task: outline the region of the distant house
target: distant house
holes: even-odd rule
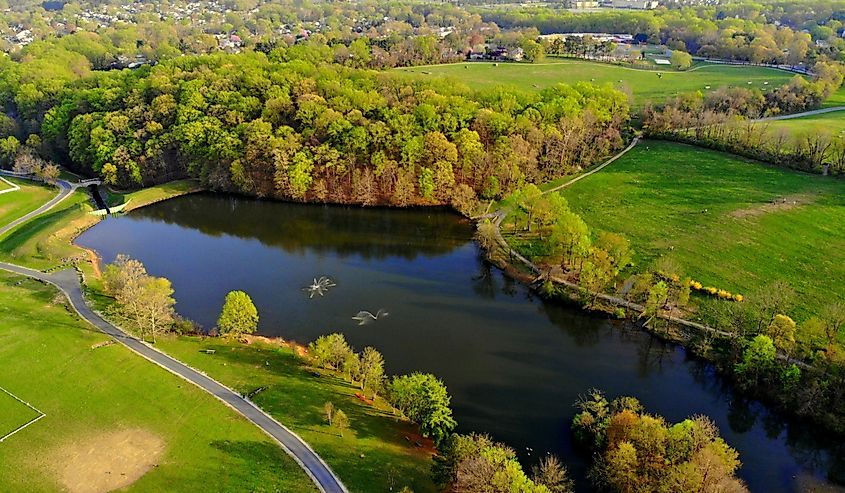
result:
[[[524,57],[524,51],[520,48],[510,48],[499,46],[495,46],[485,45],[482,52],[481,47],[477,47],[468,52],[467,56],[467,60],[478,61],[486,60],[491,61],[521,61]]]
[[[581,10],[598,8],[600,5],[598,1],[592,0],[567,0],[565,3],[565,7],[569,9],[574,9]]]
[[[612,0],[610,5],[612,8],[625,9],[648,10],[657,8],[659,2],[655,0]]]

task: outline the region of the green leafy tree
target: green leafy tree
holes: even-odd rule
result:
[[[388,389],[388,397],[391,404],[413,421],[419,424],[424,436],[431,436],[437,444],[446,439],[457,424],[452,415],[450,404],[451,399],[444,384],[432,374],[413,373],[410,375],[394,377]]]
[[[824,330],[827,346],[828,353],[832,354],[834,348],[837,340],[845,327],[845,304],[840,303],[836,303],[825,306],[822,313],[822,318],[824,322]]]
[[[382,388],[385,376],[384,369],[384,359],[380,352],[373,348],[368,346],[362,352],[360,358],[360,381],[363,390],[370,391],[374,398]]]
[[[616,271],[612,262],[611,258],[606,251],[600,249],[594,248],[589,259],[583,263],[579,276],[579,284],[587,290],[588,294],[591,298],[591,304],[595,304],[598,295],[604,291],[616,276]]]
[[[653,318],[657,317],[668,298],[669,289],[666,283],[662,281],[659,281],[648,290],[648,296],[644,306],[643,316]]]
[[[14,161],[20,147],[20,143],[16,137],[12,136],[9,136],[3,139],[0,139],[0,165],[8,165]]]
[[[548,493],[569,490],[563,489],[552,489],[529,478],[523,470],[513,450],[505,445],[495,442],[486,435],[470,434],[472,435],[454,435],[442,443],[433,468],[433,476],[438,485],[444,489],[457,492],[522,493]],[[548,479],[554,481],[559,477],[550,469]]]
[[[344,362],[349,361],[349,355],[354,353],[342,334],[336,333],[321,336],[309,345],[309,352],[318,366],[335,370],[342,371],[344,367]]]
[[[771,338],[765,335],[758,335],[750,342],[744,351],[741,362],[736,365],[735,370],[737,374],[745,379],[746,383],[753,385],[757,385],[760,381],[760,377],[771,369],[774,364],[776,357],[776,348]]]
[[[341,437],[344,437],[344,432],[350,428],[350,421],[348,417],[345,412],[337,408],[334,412],[334,416],[332,420],[331,426],[336,429]]]
[[[219,317],[217,323],[217,327],[222,335],[233,336],[237,337],[243,334],[253,334],[257,329],[259,318],[258,311],[249,295],[242,291],[233,291],[227,294]]]
[[[773,319],[767,330],[767,334],[773,341],[775,347],[789,353],[793,350],[796,342],[795,336],[797,326],[794,320],[785,315],[778,314]]]
[[[565,264],[572,265],[576,259],[585,257],[589,251],[591,244],[589,229],[584,221],[576,214],[570,211],[566,211],[559,215],[548,239],[550,253],[553,255],[562,255]]]
[[[583,442],[592,448],[596,457],[589,474],[595,485],[603,491],[630,492],[662,491],[685,492],[747,491],[743,483],[734,476],[740,464],[738,453],[724,442],[713,422],[704,416],[695,416],[671,425],[661,417],[646,413],[638,401],[632,398],[618,398],[608,406],[601,392],[591,391],[594,397],[578,402],[581,412],[572,423],[577,436],[584,436]],[[582,423],[592,423],[585,428]]]
[[[680,50],[674,50],[670,57],[670,61],[672,64],[672,66],[679,70],[685,70],[689,68],[692,64],[692,57],[690,54]]]
[[[523,52],[524,59],[529,62],[536,63],[543,61],[545,57],[545,50],[543,45],[532,39],[525,39],[521,45]]]

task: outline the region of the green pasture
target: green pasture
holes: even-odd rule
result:
[[[724,153],[669,142],[645,141],[610,166],[562,191],[574,211],[580,214],[592,229],[623,233],[632,243],[638,268],[647,268],[661,256],[672,257],[684,270],[683,274],[710,286],[747,295],[777,280],[787,281],[797,292],[797,306],[793,314],[799,319],[818,313],[821,307],[835,301],[845,302],[845,181],[770,167]]]
[[[705,91],[724,86],[752,87],[762,89],[774,88],[787,82],[794,74],[772,68],[707,64],[701,64],[688,71],[680,72],[672,70],[643,70],[602,63],[560,58],[551,58],[542,64],[470,62],[431,66],[402,68],[397,70],[417,78],[446,77],[474,89],[485,89],[501,85],[516,87],[526,91],[538,90],[560,83],[593,82],[603,84],[608,83],[617,88],[632,94],[634,107],[643,107],[648,101],[661,102],[676,94],[699,90]]]
[[[797,118],[762,122],[758,125],[764,126],[769,134],[773,136],[780,132],[787,132],[792,141],[800,140],[805,137],[813,137],[822,134],[826,134],[835,138],[845,138],[845,110]]]

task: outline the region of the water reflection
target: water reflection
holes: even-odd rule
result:
[[[843,445],[827,441],[802,423],[788,424],[758,403],[742,400],[707,364],[688,356],[682,348],[656,340],[622,322],[588,314],[565,304],[547,302],[482,261],[471,237],[471,225],[444,211],[363,209],[295,205],[198,195],[161,203],[124,217],[107,219],[78,239],[81,244],[97,249],[108,262],[122,252],[143,260],[150,272],[172,280],[180,313],[211,328],[227,291],[239,289],[249,292],[261,312],[260,332],[306,342],[330,331],[341,331],[357,349],[372,344],[384,354],[390,372],[430,371],[443,378],[452,394],[456,416],[463,431],[485,431],[515,447],[529,466],[537,456],[550,451],[563,457],[583,487],[586,462],[574,449],[568,430],[577,396],[592,386],[604,389],[611,395],[635,395],[651,410],[675,422],[693,414],[707,414],[717,423],[727,441],[739,450],[744,464],[740,474],[755,491],[788,492],[821,484],[832,488],[825,478],[843,480]],[[325,274],[337,284],[322,297],[310,298],[300,289]],[[361,327],[352,318],[358,311],[385,308],[391,316]]]
[[[466,243],[467,224],[442,209],[422,210],[397,209],[373,214],[361,214],[359,208],[333,206],[317,206],[242,199],[234,196],[222,197],[205,194],[199,194],[179,200],[173,200],[133,212],[134,216],[194,230],[212,237],[229,236],[245,239],[255,239],[268,246],[279,247],[290,253],[319,252],[330,252],[339,256],[359,255],[366,259],[381,259],[393,256],[411,260],[420,255],[436,255],[445,253]],[[427,241],[435,237],[438,241]]]

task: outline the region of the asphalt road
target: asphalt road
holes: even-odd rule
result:
[[[57,205],[70,195],[70,193],[78,187],[61,180],[57,182],[60,190],[56,197],[37,209],[23,216],[0,228],[0,236],[35,217],[48,211]]]

